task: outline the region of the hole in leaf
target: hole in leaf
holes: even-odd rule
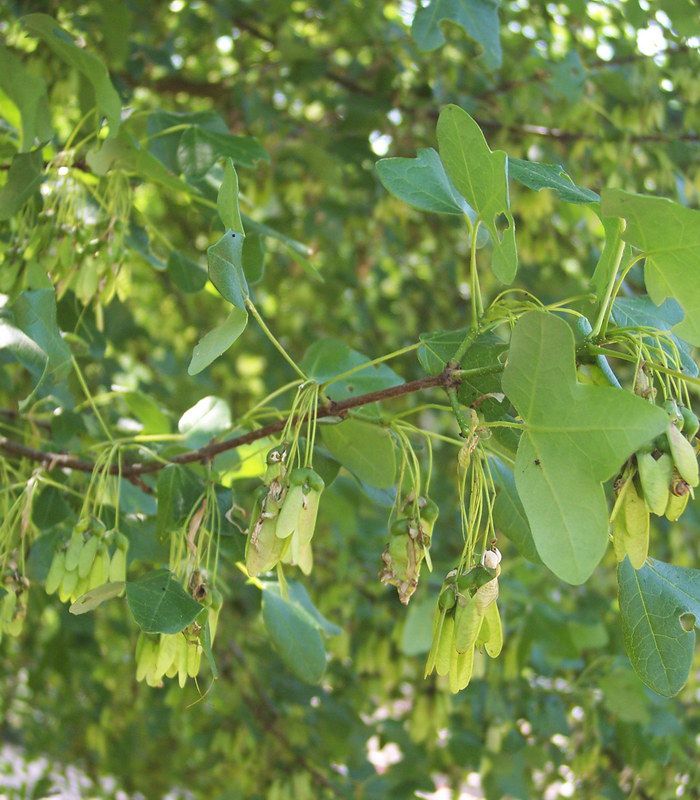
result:
[[[499,241],[503,241],[503,236],[510,226],[509,220],[505,213],[500,213],[495,217],[494,222],[496,229]]]
[[[695,615],[689,612],[684,612],[686,613],[681,614],[679,618],[680,624],[684,631],[689,632],[693,630],[696,622]]]

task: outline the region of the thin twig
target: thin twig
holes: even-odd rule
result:
[[[221,442],[211,443],[203,447],[185,452],[167,459],[142,463],[126,463],[122,465],[121,476],[132,481],[140,476],[156,472],[170,464],[184,464],[211,461],[215,456],[280,432],[286,424],[286,419],[280,419],[262,427]],[[319,408],[317,418],[344,416],[349,410],[372,403],[411,394],[426,389],[437,387],[447,388],[459,383],[459,372],[452,367],[447,367],[441,373],[384,389],[360,395],[338,402],[330,401]],[[8,455],[26,459],[44,464],[47,469],[60,468],[92,473],[95,466],[94,462],[79,458],[71,454],[42,451],[5,437],[0,437],[0,450]],[[117,465],[111,465],[109,474],[117,474]],[[146,485],[140,480],[141,489]]]

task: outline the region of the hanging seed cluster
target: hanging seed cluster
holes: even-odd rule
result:
[[[164,634],[154,635],[141,632],[137,640],[135,656],[136,664],[136,679],[152,687],[162,687],[164,678],[177,678],[180,688],[184,688],[188,678],[196,679],[199,674],[204,650],[202,639],[204,633],[203,626],[196,622],[176,634]],[[223,598],[217,590],[213,589],[204,600],[208,606],[207,619],[209,630],[210,646],[212,646],[215,638]]]
[[[441,676],[448,676],[450,690],[455,693],[467,687],[472,677],[475,649],[482,646],[490,657],[495,658],[500,654],[503,643],[503,632],[497,603],[501,556],[497,549],[493,548],[484,552],[481,564],[462,574],[456,569],[449,572],[443,583],[433,621],[433,638],[425,669],[426,677],[434,671]]]
[[[107,531],[102,523],[95,519],[83,519],[78,522],[69,540],[60,544],[53,556],[46,579],[45,587],[48,594],[58,593],[59,599],[63,602],[74,602],[87,592],[109,582],[122,582],[126,580],[127,553],[129,545],[128,538],[116,530]]]
[[[699,482],[698,459],[693,444],[700,426],[697,416],[687,407],[678,405],[673,399],[664,404],[670,419],[666,433],[658,437],[648,448],[638,451],[615,482],[616,500],[611,516],[613,544],[617,560],[621,561],[627,556],[635,569],[640,569],[649,553],[651,515],[664,516],[671,522],[678,521]]]
[[[267,455],[267,467],[263,486],[258,489],[246,543],[246,569],[252,577],[274,569],[280,563],[298,566],[304,574],[309,575],[313,567],[312,543],[321,495],[326,485],[319,474],[309,467],[299,467],[287,470],[288,447],[285,443],[269,451]]]
[[[0,587],[0,643],[4,634],[15,637],[20,635],[27,612],[27,604],[29,584],[27,579],[14,573],[7,576]]]
[[[411,504],[412,515],[403,516],[393,522],[390,531],[390,538],[382,554],[383,566],[378,576],[383,584],[396,586],[400,602],[406,605],[417,588],[422,565],[430,548],[434,526],[439,514],[438,506],[429,498],[421,497],[416,504]]]

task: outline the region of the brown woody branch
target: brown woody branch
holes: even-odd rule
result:
[[[157,472],[169,464],[184,464],[211,461],[215,456],[280,432],[286,424],[286,420],[280,419],[267,425],[221,442],[214,442],[200,448],[176,455],[166,461],[133,462],[121,465],[121,476],[148,490],[140,476]],[[384,389],[356,396],[339,402],[329,401],[318,410],[317,418],[344,417],[349,410],[380,401],[399,397],[434,387],[448,388],[457,385],[459,378],[454,367],[447,366],[441,373]],[[71,454],[38,450],[6,437],[0,437],[0,450],[9,456],[39,463],[49,470],[60,468],[92,473],[95,467],[94,462],[82,459]],[[110,474],[118,475],[120,471],[117,465],[111,465]]]

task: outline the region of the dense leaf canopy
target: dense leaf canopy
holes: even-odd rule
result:
[[[700,15],[694,0],[540,3],[523,0],[168,2],[87,0],[83,2],[7,2],[0,14],[0,732],[25,757],[78,766],[94,783],[82,796],[114,797],[107,775],[127,792],[224,800],[424,797],[440,787],[484,798],[667,798],[699,796],[696,620],[700,619],[698,468],[692,402],[700,385],[693,347],[700,344]],[[50,797],[55,778],[27,778],[22,797]]]

